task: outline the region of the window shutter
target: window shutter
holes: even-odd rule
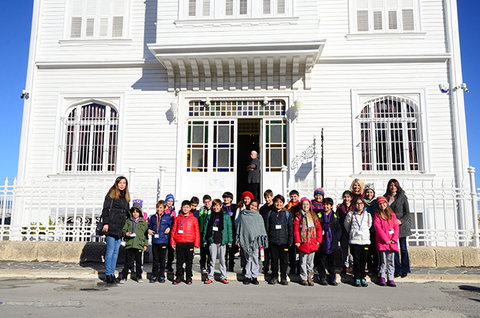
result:
[[[71,32],[71,38],[79,38],[81,37],[82,19],[81,17],[72,17]]]
[[[113,17],[112,36],[113,37],[122,37],[123,35],[123,17]]]
[[[392,30],[396,30],[397,28],[397,11],[389,11],[388,14],[389,29]]]
[[[100,23],[100,31],[99,35],[103,37],[109,36],[108,35],[108,18],[101,18]]]
[[[368,10],[358,10],[357,13],[357,31],[361,32],[364,31],[368,31]]]
[[[406,31],[413,31],[414,29],[414,20],[413,9],[404,9],[403,11],[402,9],[403,25],[403,30]]]
[[[239,13],[242,15],[248,14],[247,13],[248,4],[247,0],[240,0],[240,9]]]
[[[270,0],[263,0],[263,14],[271,14],[271,7]]]
[[[203,16],[210,16],[210,0],[203,0]]]
[[[191,16],[196,16],[196,0],[189,0],[188,11],[188,15]]]
[[[225,10],[225,14],[228,15],[233,15],[233,0],[226,0],[225,4],[226,4]]]
[[[87,18],[86,23],[86,36],[93,37],[94,33],[94,18]]]
[[[374,11],[374,30],[382,30],[383,28],[382,15],[382,11]]]
[[[285,14],[285,0],[277,0],[277,13],[280,14]]]

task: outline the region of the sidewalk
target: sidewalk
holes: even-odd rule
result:
[[[24,278],[33,279],[104,279],[104,264],[95,262],[81,263],[35,262],[0,262],[0,279]],[[400,283],[405,282],[411,282],[422,283],[432,281],[436,281],[462,283],[480,283],[480,268],[458,267],[456,268],[412,268],[412,273],[405,278],[397,278],[396,282]],[[194,280],[200,281],[205,279],[207,273],[201,273],[197,256],[195,257],[193,267]],[[233,281],[244,279],[239,265],[236,265],[235,272],[227,272],[228,280]],[[148,263],[144,265],[144,270],[150,273],[152,263]],[[289,276],[291,281],[299,281],[299,276],[294,274]],[[350,275],[342,277],[342,281],[347,282],[352,279]],[[259,274],[258,281],[265,281],[265,275]],[[174,273],[168,273],[168,279],[172,281]],[[124,265],[117,265],[117,271],[121,271]],[[218,279],[219,270],[217,264],[216,269],[216,278]],[[236,263],[240,263],[237,259]],[[144,275],[144,279],[148,278]],[[338,279],[341,277],[337,275]]]

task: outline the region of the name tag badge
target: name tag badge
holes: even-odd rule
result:
[[[155,239],[159,238],[159,234],[154,234],[154,238],[157,238]]]
[[[322,230],[322,236],[326,235],[325,234],[325,231]]]
[[[218,231],[218,227],[217,226],[213,226],[212,229],[214,231]]]
[[[301,224],[300,223],[299,228],[302,228],[303,226],[303,224]]]
[[[281,224],[277,224],[275,227],[276,230],[280,230],[282,227],[282,225]]]
[[[130,236],[130,238],[132,238],[136,237],[136,234],[135,233],[131,233]]]
[[[361,232],[356,232],[356,236],[362,236],[363,238],[363,233]]]
[[[181,229],[179,229],[177,233],[179,234],[183,234],[183,230]]]
[[[392,234],[394,234],[394,230],[392,229],[387,233]]]

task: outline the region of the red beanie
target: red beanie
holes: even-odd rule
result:
[[[252,193],[248,191],[246,191],[242,193],[241,198],[241,200],[242,202],[245,197],[249,197],[252,200],[254,200],[254,197]]]

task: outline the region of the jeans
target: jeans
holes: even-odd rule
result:
[[[116,239],[110,236],[106,236],[106,243],[105,264],[105,275],[114,275],[115,273],[116,266],[117,262],[118,254],[121,242],[121,239]]]
[[[406,237],[402,238],[399,238],[400,256],[398,251],[395,254],[395,273],[400,274],[405,273],[410,273],[410,265],[408,252],[407,248],[407,244]]]

